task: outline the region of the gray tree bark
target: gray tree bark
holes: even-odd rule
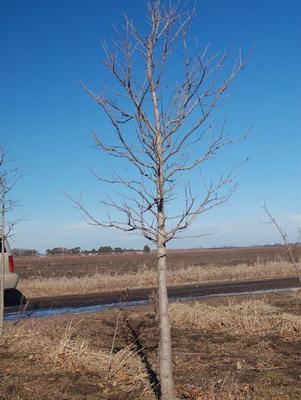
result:
[[[160,376],[162,400],[173,399],[175,398],[173,377],[172,356],[171,331],[168,310],[167,278],[166,250],[165,245],[158,244],[158,300],[159,312],[160,334]]]
[[[159,316],[160,338],[159,350],[160,366],[160,372],[161,392],[162,400],[169,400],[176,399],[174,388],[172,360],[172,354],[171,331],[168,310],[167,276],[166,241],[165,217],[164,210],[164,193],[162,183],[162,179],[159,178],[158,183],[158,196],[157,200],[158,204],[157,213],[157,226],[158,236],[157,240],[158,274],[158,306]]]

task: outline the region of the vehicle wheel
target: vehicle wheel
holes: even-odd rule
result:
[[[5,307],[22,305],[23,304],[25,304],[27,300],[26,299],[24,295],[17,289],[13,288],[9,289],[5,289],[4,292],[4,305]]]

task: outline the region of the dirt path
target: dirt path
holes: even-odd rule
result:
[[[185,285],[170,287],[168,290],[169,298],[174,299],[202,298],[202,297],[249,293],[261,291],[298,288],[300,284],[297,278],[290,277],[282,278],[251,281],[235,281],[227,282]],[[52,297],[34,298],[29,299],[25,310],[48,309],[55,309],[65,307],[87,307],[96,305],[113,304],[124,302],[132,302],[150,299],[156,288],[145,288],[143,289],[135,289],[105,293],[99,293],[83,295],[73,295]],[[20,311],[19,306],[8,306],[4,312],[8,313]]]

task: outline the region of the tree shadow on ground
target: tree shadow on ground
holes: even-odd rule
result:
[[[140,321],[140,323],[135,327],[131,324],[129,320],[126,320],[126,324],[132,337],[133,341],[133,345],[134,345],[139,356],[142,362],[145,367],[147,373],[150,386],[157,400],[161,400],[161,387],[159,379],[157,374],[152,367],[150,362],[145,351],[140,337],[141,331],[144,325],[144,321]]]

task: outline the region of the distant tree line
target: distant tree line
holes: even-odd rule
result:
[[[15,257],[30,256],[38,256],[39,254],[39,252],[35,249],[24,249],[14,248],[13,247],[12,252]]]
[[[47,249],[46,251],[46,255],[50,256],[57,255],[87,255],[91,254],[93,255],[114,254],[129,253],[133,253],[141,251],[142,250],[136,250],[132,248],[126,249],[127,248],[116,247],[114,248],[110,246],[101,246],[97,249],[94,248],[90,250],[83,250],[82,251],[80,247],[69,248],[61,247],[56,247],[52,249]],[[142,252],[146,253],[150,252],[150,250],[149,246],[145,245]]]
[[[56,247],[52,249],[46,249],[46,255],[74,255],[81,254],[81,248],[79,247],[70,248],[70,249],[63,247]]]

